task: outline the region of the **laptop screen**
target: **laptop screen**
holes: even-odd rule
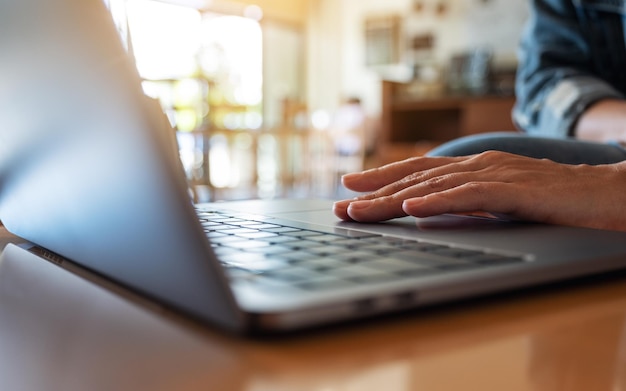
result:
[[[215,317],[218,322],[233,322],[228,313],[233,299],[215,262],[209,262],[212,252],[195,214],[175,144],[175,136],[157,103],[144,95],[137,70],[117,36],[118,32],[109,12],[101,0],[21,0],[0,2],[0,73],[3,77],[0,94],[0,218],[9,231],[109,278],[166,302],[172,302],[204,317]]]

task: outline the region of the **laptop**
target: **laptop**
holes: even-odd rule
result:
[[[426,219],[404,218],[378,224],[362,224],[339,221],[331,212],[331,200],[258,200],[192,204],[174,136],[157,104],[143,95],[139,76],[117,35],[113,21],[101,0],[1,0],[0,5],[0,76],[0,219],[9,231],[33,243],[32,250],[66,267],[76,266],[161,305],[207,323],[236,333],[283,332],[405,310],[623,268],[626,264],[626,233],[503,221],[463,216],[442,216]]]

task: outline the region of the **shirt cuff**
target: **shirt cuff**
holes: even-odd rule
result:
[[[623,95],[618,91],[607,83],[596,78],[585,76],[579,76],[565,79],[558,83],[548,95],[545,101],[545,106],[540,115],[541,133],[548,136],[559,137],[569,137],[573,136],[573,130],[574,126],[584,111],[592,104],[602,99],[624,99]]]

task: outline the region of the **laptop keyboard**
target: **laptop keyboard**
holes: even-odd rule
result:
[[[251,282],[273,286],[290,286],[307,290],[318,290],[402,279],[526,262],[531,258],[521,254],[508,254],[444,244],[385,236],[349,230],[344,234],[330,233],[279,224],[259,216],[208,211],[198,209],[197,212],[205,232],[231,280]]]

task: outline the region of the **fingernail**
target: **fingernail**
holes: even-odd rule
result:
[[[411,209],[414,208],[419,207],[422,203],[423,205],[423,199],[421,198],[411,198],[413,199],[408,199],[403,201],[403,205],[402,206],[403,210]]]
[[[356,172],[352,173],[348,173],[341,176],[342,180],[345,179],[354,179],[358,178],[362,176],[362,173],[360,172]]]
[[[340,209],[344,209],[348,207],[350,202],[351,201],[345,200],[341,200],[333,203],[333,209],[335,210]]]
[[[410,206],[420,202],[421,200],[419,199],[414,198],[410,199],[407,199],[403,201],[403,206]]]
[[[357,201],[350,203],[349,208],[353,210],[363,210],[368,208],[371,206],[372,202],[368,200],[363,200],[365,201]]]

